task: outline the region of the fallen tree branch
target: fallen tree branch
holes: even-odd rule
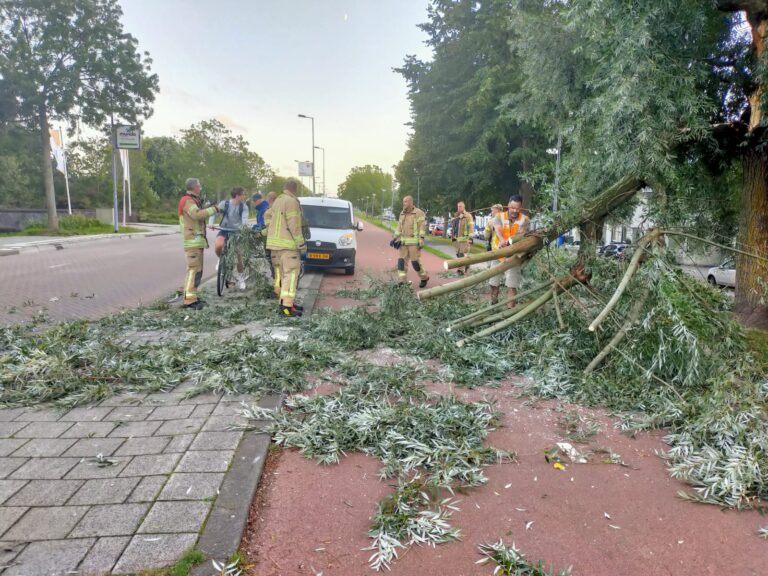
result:
[[[722,244],[703,238],[691,234],[667,229],[665,229],[661,232],[666,235],[679,236],[684,237],[705,243],[718,248],[729,251],[760,260],[764,262],[768,262],[768,258],[760,255]]]
[[[421,291],[417,293],[417,299],[427,299],[473,286],[502,273],[515,266],[521,265],[526,256],[521,254],[514,258],[510,258],[503,262],[499,265],[473,275],[467,276],[453,282]]]

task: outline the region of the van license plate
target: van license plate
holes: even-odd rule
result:
[[[308,259],[328,260],[330,259],[330,254],[324,253],[319,253],[309,252],[308,255]]]

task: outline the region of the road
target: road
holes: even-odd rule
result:
[[[23,251],[19,254],[0,258],[0,326],[28,319],[43,309],[52,319],[61,320],[101,317],[122,309],[152,302],[171,293],[183,285],[185,264],[180,235],[176,233],[162,236],[136,236],[64,244],[61,250],[48,246],[37,251]],[[205,251],[205,277],[210,277],[215,272],[215,256],[212,249]]]

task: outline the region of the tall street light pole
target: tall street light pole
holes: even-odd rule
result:
[[[298,115],[299,118],[310,119],[312,123],[312,188],[313,196],[316,196],[316,188],[315,165],[315,143],[314,118],[303,114]]]
[[[313,147],[316,149],[322,150],[323,154],[323,197],[326,197],[326,161],[325,163],[326,156],[326,152],[324,147],[316,146]]]

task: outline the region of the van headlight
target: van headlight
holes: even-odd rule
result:
[[[352,233],[348,233],[341,236],[338,241],[338,245],[341,247],[350,246],[353,242],[354,237]]]

